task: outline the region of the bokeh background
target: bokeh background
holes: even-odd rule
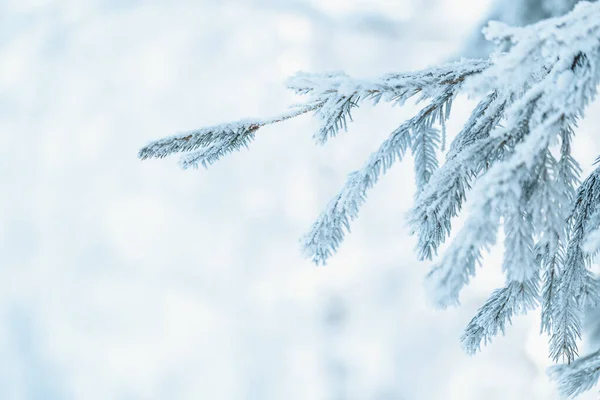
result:
[[[350,130],[320,148],[311,142],[317,123],[310,116],[262,129],[250,151],[237,152],[207,170],[179,171],[175,159],[140,162],[135,153],[147,141],[176,132],[250,116],[269,116],[300,100],[285,90],[284,80],[294,72],[343,70],[357,77],[375,77],[383,73],[421,68],[455,57],[489,10],[490,0],[201,0],[197,1],[85,0],[0,0],[0,275],[0,400],[132,399],[319,400],[558,399],[544,371],[548,365],[546,338],[539,336],[538,314],[516,318],[512,327],[474,358],[461,351],[460,333],[490,292],[504,283],[499,262],[503,249],[494,249],[476,278],[462,296],[462,307],[438,312],[429,305],[421,282],[430,265],[416,261],[405,218],[415,193],[410,159],[396,166],[372,192],[351,234],[327,267],[316,267],[301,256],[298,240],[352,170],[358,168],[386,135],[416,110],[412,104],[401,109],[383,105],[358,110]],[[599,150],[591,136],[593,118],[583,121],[575,150],[587,172]],[[449,130],[455,134],[466,119],[474,100],[459,98]]]

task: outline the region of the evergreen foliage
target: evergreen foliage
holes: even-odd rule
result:
[[[458,304],[460,291],[474,276],[486,250],[495,245],[501,228],[505,231],[505,286],[494,291],[467,327],[461,341],[467,353],[473,354],[504,330],[514,316],[541,307],[542,331],[550,336],[550,357],[567,363],[550,369],[564,396],[574,396],[594,386],[600,375],[600,352],[578,358],[578,342],[582,334],[584,308],[599,303],[600,283],[589,268],[600,244],[600,166],[579,185],[580,166],[570,153],[576,124],[595,97],[600,77],[600,3],[579,2],[572,12],[562,17],[552,18],[524,27],[512,27],[492,21],[485,30],[486,37],[498,47],[488,60],[462,60],[416,72],[386,75],[374,81],[356,80],[343,73],[317,74],[300,73],[289,80],[288,87],[307,98],[306,102],[275,118],[246,120],[187,132],[152,142],[139,151],[140,159],[159,158],[182,152],[181,167],[207,167],[228,153],[249,145],[261,127],[313,112],[322,123],[313,139],[321,144],[334,137],[352,121],[351,110],[367,101],[377,104],[382,101],[402,106],[410,98],[423,105],[419,112],[392,132],[359,170],[352,172],[303,239],[304,252],[317,264],[325,264],[340,246],[369,191],[389,168],[411,151],[414,159],[417,194],[408,218],[413,233],[418,237],[417,253],[421,259],[438,259],[426,279],[434,303],[441,308]],[[465,125],[445,150],[446,120],[450,117],[453,99],[461,93],[482,98]],[[453,218],[463,211],[467,219],[443,254],[436,256],[441,245],[451,236]],[[469,197],[469,212],[462,210]],[[439,158],[445,152],[445,163]]]

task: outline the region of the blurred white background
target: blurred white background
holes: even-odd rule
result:
[[[0,201],[0,399],[28,399],[395,400],[558,399],[544,372],[548,365],[546,339],[539,336],[538,314],[517,318],[509,331],[475,357],[467,357],[460,348],[460,333],[490,292],[503,283],[496,250],[462,298],[463,307],[437,312],[428,304],[422,282],[429,265],[416,261],[404,217],[415,193],[410,159],[395,168],[376,186],[345,244],[327,267],[317,268],[300,255],[298,240],[353,169],[357,168],[384,137],[415,110],[411,106],[398,110],[385,105],[358,110],[349,132],[319,148],[310,139],[318,124],[309,117],[262,129],[251,150],[233,154],[208,170],[179,171],[175,159],[139,162],[136,150],[150,140],[172,133],[249,116],[269,116],[300,100],[285,90],[284,79],[298,70],[315,71],[343,70],[362,77],[426,67],[454,56],[489,7],[489,0],[202,0],[198,1],[84,0],[0,0],[0,178],[4,189]],[[599,147],[581,134],[576,150],[587,171]],[[473,101],[459,99],[449,128],[455,133],[469,114]]]

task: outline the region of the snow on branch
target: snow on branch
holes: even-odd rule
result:
[[[476,353],[481,348],[481,344],[487,345],[493,337],[500,333],[504,334],[506,325],[511,323],[512,316],[525,313],[536,308],[538,304],[539,279],[535,278],[521,282],[511,281],[504,288],[495,290],[468,325],[461,339],[464,348],[467,353],[471,355]]]
[[[272,119],[251,119],[182,133],[150,143],[139,151],[140,159],[159,158],[182,152],[181,167],[208,166],[227,154],[248,146],[260,128],[313,112],[321,124],[313,139],[320,145],[347,128],[353,109],[370,100],[374,105],[381,101],[401,105],[411,98],[425,104],[419,112],[391,133],[360,169],[350,174],[344,186],[325,208],[302,241],[304,251],[316,264],[325,264],[341,244],[368,193],[383,174],[410,151],[414,157],[417,192],[414,206],[408,217],[412,233],[418,236],[417,253],[421,259],[433,259],[452,232],[452,219],[459,215],[469,198],[469,210],[464,224],[426,278],[434,304],[442,308],[459,303],[459,293],[475,274],[485,252],[496,243],[500,228],[505,231],[504,269],[507,285],[493,293],[468,325],[462,340],[466,352],[474,353],[509,325],[513,317],[541,305],[541,330],[550,336],[550,356],[555,360],[565,359],[571,365],[556,367],[553,373],[565,395],[574,395],[596,384],[600,363],[598,354],[576,361],[584,308],[600,302],[600,282],[588,267],[600,248],[600,185],[600,167],[579,186],[580,166],[570,153],[575,127],[588,104],[595,99],[600,78],[600,2],[580,2],[569,14],[520,28],[490,22],[485,32],[488,39],[508,50],[495,53],[487,60],[464,60],[411,73],[390,74],[374,80],[358,80],[341,73],[314,74],[300,73],[289,79],[288,87],[307,101]],[[450,116],[453,98],[462,93],[481,98],[467,122],[453,140],[442,165],[437,156],[445,151],[446,121]]]
[[[411,97],[418,95],[418,100],[430,99],[449,88],[456,88],[469,76],[480,72],[489,66],[489,61],[473,60],[463,60],[442,66],[405,74],[390,74],[372,82],[353,79],[342,73],[316,74],[299,73],[288,81],[288,87],[298,94],[308,96],[306,104],[296,106],[281,115],[268,119],[248,119],[178,134],[149,143],[139,151],[138,157],[143,160],[151,158],[162,158],[177,153],[188,153],[181,160],[180,164],[183,168],[196,167],[200,164],[205,167],[215,162],[225,155],[249,145],[259,128],[288,120],[312,112],[322,121],[321,127],[314,137],[318,143],[323,143],[343,129],[347,128],[348,121],[352,121],[351,110],[365,100],[371,100],[376,104],[380,101],[402,104]]]
[[[517,249],[511,248],[505,259],[504,268],[509,279],[522,282],[530,278],[538,272],[534,261],[533,244],[536,228],[527,221],[528,216],[515,218],[509,214],[520,208],[540,186],[529,180],[533,172],[543,166],[544,156],[551,145],[557,142],[563,129],[572,124],[583,112],[584,107],[594,98],[598,80],[598,66],[590,61],[597,59],[600,51],[597,39],[589,40],[588,36],[570,34],[578,25],[568,18],[576,17],[590,23],[585,28],[595,35],[600,25],[600,18],[589,18],[589,13],[582,13],[579,6],[572,16],[560,19],[559,24],[543,22],[544,26],[567,30],[564,35],[546,34],[535,25],[531,29],[534,33],[529,32],[526,28],[513,35],[514,47],[506,54],[496,56],[494,64],[484,72],[472,78],[467,85],[477,92],[491,82],[500,83],[502,88],[515,92],[525,89],[521,98],[509,106],[505,112],[503,126],[492,132],[490,137],[512,137],[517,140],[510,154],[493,163],[487,172],[477,181],[471,213],[464,226],[438,264],[428,276],[436,304],[442,307],[457,303],[459,292],[475,272],[475,266],[483,256],[481,252],[494,244],[501,218],[505,219],[505,228],[508,234],[507,243],[519,244]],[[547,71],[544,75],[532,74],[522,80],[516,78],[517,85],[507,83],[506,73],[517,71],[519,65],[527,72]],[[551,51],[554,57],[538,58],[530,53]],[[586,5],[594,8],[598,17],[598,5]],[[560,39],[550,41],[548,37]],[[511,239],[513,233],[518,236]]]
[[[412,147],[414,153],[418,154],[436,150],[424,150],[422,145],[423,137],[432,136],[430,142],[438,142],[437,133],[432,127],[454,95],[454,90],[448,89],[435,98],[414,117],[397,128],[369,158],[366,163],[361,169],[350,174],[343,188],[330,202],[314,224],[311,230],[303,240],[303,246],[307,255],[317,264],[325,264],[327,260],[338,248],[346,233],[350,231],[350,222],[357,217],[360,206],[365,202],[367,192],[390,167],[397,161],[401,161],[408,149]],[[425,182],[428,178],[429,170],[437,166],[437,160],[431,158],[431,153],[418,155],[416,159],[422,158],[421,164],[431,163],[429,167],[423,165],[422,170],[417,170],[417,179]]]
[[[421,259],[432,259],[437,253],[438,248],[450,234],[451,228],[451,219],[458,215],[466,198],[466,193],[475,177],[481,172],[490,161],[499,157],[508,140],[489,137],[490,132],[500,122],[507,100],[498,97],[497,93],[493,92],[482,101],[473,112],[470,119],[451,145],[446,162],[432,177],[429,184],[417,196],[414,209],[409,213],[409,221],[412,228],[412,233],[418,235],[419,239],[417,251]]]
[[[181,159],[181,166],[185,169],[191,166],[197,167],[199,163],[206,167],[227,154],[242,147],[247,147],[254,138],[256,131],[261,127],[290,119],[316,110],[318,105],[311,104],[304,106],[299,106],[277,117],[269,119],[250,119],[204,128],[167,137],[150,143],[139,151],[138,157],[143,160],[151,158],[163,158],[175,153],[186,152],[192,152]],[[197,153],[191,151],[201,148]]]
[[[561,395],[566,397],[571,398],[583,393],[596,385],[600,376],[600,350],[587,356],[582,357],[570,364],[564,365],[558,365],[550,368],[549,373],[550,378],[557,382]]]
[[[588,286],[594,284],[592,275],[587,267],[590,261],[590,256],[583,251],[583,246],[591,216],[595,213],[596,206],[600,200],[600,168],[594,171],[582,184],[576,193],[574,209],[570,218],[570,225],[569,238],[564,263],[557,276],[555,285],[556,297],[552,309],[552,327],[550,341],[550,349],[552,358],[557,361],[564,357],[567,362],[572,362],[577,355],[577,340],[581,338],[581,333],[583,322],[583,311],[587,300],[585,294],[589,291]]]

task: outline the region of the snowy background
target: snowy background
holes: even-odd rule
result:
[[[284,87],[285,78],[297,71],[345,70],[353,76],[372,77],[387,72],[422,68],[454,56],[489,7],[489,1],[455,0],[183,0],[174,2],[130,0],[0,0],[0,180],[4,189],[0,201],[0,399],[82,399],[339,400],[556,399],[553,385],[546,379],[546,338],[539,336],[538,315],[517,318],[509,331],[475,357],[467,357],[460,348],[461,332],[492,289],[503,283],[496,249],[471,286],[463,293],[461,308],[437,312],[428,304],[422,282],[429,265],[416,261],[404,217],[414,198],[411,161],[395,167],[372,192],[348,239],[327,267],[318,269],[301,257],[298,240],[333,194],[385,136],[415,109],[384,106],[359,110],[349,132],[319,148],[311,142],[317,123],[309,117],[262,129],[251,150],[231,155],[208,170],[180,171],[175,159],[139,162],[136,151],[148,141],[174,132],[251,116],[271,116],[297,100]],[[598,152],[590,136],[580,135],[576,151],[587,170]],[[450,130],[456,132],[474,103],[462,98],[455,107]],[[595,124],[585,121],[582,130]]]

